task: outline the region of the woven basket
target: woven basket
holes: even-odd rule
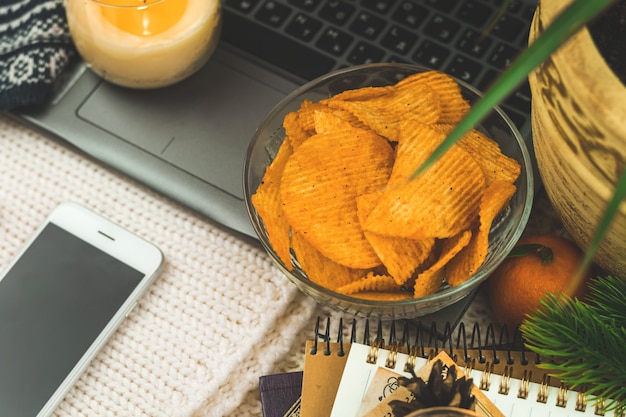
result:
[[[608,202],[611,198],[620,174],[624,170],[626,158],[626,88],[613,73],[597,50],[589,32],[584,28],[531,75],[533,141],[539,170],[549,198],[565,227],[580,247],[584,249],[588,247]],[[594,258],[595,262],[609,272],[626,278],[626,203],[622,203],[619,211]],[[570,0],[540,1],[531,29],[530,43],[539,35]]]

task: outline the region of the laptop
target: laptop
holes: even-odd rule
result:
[[[536,6],[535,0],[498,0],[223,0],[223,26],[220,44],[208,63],[193,76],[173,86],[152,90],[135,90],[119,87],[102,80],[78,60],[59,78],[49,104],[12,113],[16,117],[51,136],[239,234],[255,237],[245,206],[242,183],[244,161],[248,145],[256,127],[283,97],[308,80],[342,67],[372,62],[409,62],[448,72],[483,91],[526,45],[530,23]],[[528,85],[523,85],[501,105],[526,138],[530,138],[530,91]],[[486,35],[484,30],[497,16],[497,22]],[[502,4],[507,7],[500,16]]]

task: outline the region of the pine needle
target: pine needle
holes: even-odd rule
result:
[[[528,349],[550,360],[539,365],[572,388],[587,388],[586,393],[606,400],[605,412],[626,405],[626,321],[626,280],[609,276],[593,280],[588,300],[582,301],[562,295],[549,294],[542,301],[542,307],[534,311],[520,327]]]

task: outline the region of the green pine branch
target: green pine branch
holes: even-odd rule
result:
[[[626,406],[626,279],[609,276],[595,278],[590,285],[590,293],[587,300],[583,301],[562,295],[550,294],[542,300],[542,308],[535,310],[522,324],[521,329],[526,345],[530,350],[550,360],[539,365],[561,380],[571,388],[584,388],[589,394],[606,400],[605,411]]]
[[[597,311],[605,317],[609,318],[614,320],[622,326],[626,326],[625,289],[626,284],[624,280],[611,277],[605,279],[595,280],[590,283],[590,287],[591,295],[590,300],[596,300],[594,306]]]

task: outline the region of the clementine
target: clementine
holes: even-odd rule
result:
[[[500,265],[492,274],[487,281],[487,293],[493,311],[497,320],[513,328],[517,326],[534,310],[540,307],[540,300],[548,293],[564,293],[575,298],[583,298],[587,291],[588,278],[584,280],[576,287],[568,288],[583,259],[584,254],[570,239],[556,235],[541,235],[524,237],[518,241],[514,250]]]

